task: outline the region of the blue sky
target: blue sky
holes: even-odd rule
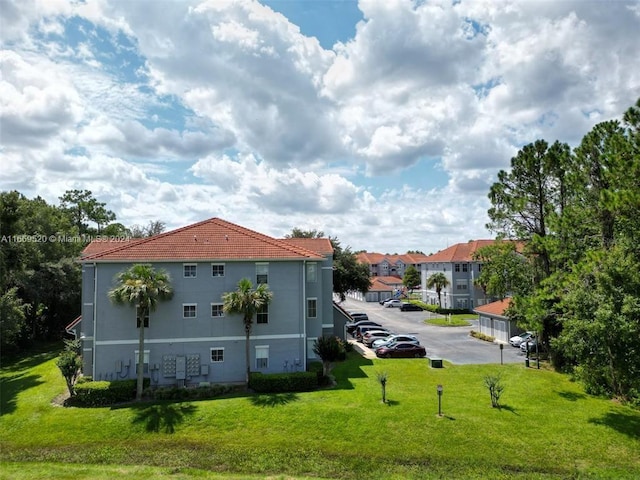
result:
[[[172,228],[215,216],[280,238],[296,227],[321,230],[357,250],[403,253],[410,249],[431,253],[458,242],[493,237],[486,229],[489,187],[521,146],[540,138],[575,145],[596,123],[619,117],[640,96],[639,43],[640,9],[638,2],[523,1],[299,0],[249,1],[0,0],[0,188],[53,202],[68,189],[89,189],[128,226],[160,219]]]

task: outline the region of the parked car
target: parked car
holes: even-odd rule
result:
[[[386,302],[392,299],[393,298],[386,298],[384,299],[379,301],[378,303],[381,305],[382,305]]]
[[[363,312],[351,311],[348,312],[353,321],[363,320],[367,320],[369,319],[367,314]]]
[[[379,329],[377,330],[372,330],[365,332],[362,338],[362,343],[370,348],[375,340],[387,338],[390,334],[389,330],[383,329]]]
[[[532,332],[524,332],[520,334],[515,336],[514,336],[509,339],[509,344],[515,347],[519,347],[520,346],[522,342],[527,342],[525,341],[530,340],[534,337]]]
[[[358,320],[360,321],[351,322],[346,324],[346,328],[347,332],[348,333],[352,335],[355,333],[356,328],[362,325],[368,325],[380,327],[382,326],[378,323],[368,320]]]
[[[400,300],[396,299],[392,299],[384,303],[383,306],[387,308],[400,307],[402,306],[403,302]]]
[[[426,356],[426,350],[423,346],[410,343],[400,342],[402,343],[395,343],[392,345],[384,347],[380,347],[376,349],[376,356],[384,358],[411,358],[415,357],[417,358]]]
[[[529,349],[530,354],[531,353],[538,351],[536,350],[541,350],[542,347],[540,343],[539,345],[536,337],[532,337],[527,340],[523,341],[520,345],[520,350],[524,353],[528,352],[527,351],[527,345]]]
[[[423,311],[422,307],[416,304],[412,303],[403,303],[400,308],[401,311]]]
[[[353,334],[353,336],[358,342],[362,342],[362,338],[365,333],[372,330],[379,330],[381,327],[378,325],[374,326],[370,325],[362,325],[357,327]]]
[[[382,339],[375,340],[372,344],[372,348],[376,349],[383,346],[387,346],[394,343],[404,342],[405,343],[413,343],[417,345],[420,343],[417,337],[413,335],[405,334],[394,334]]]

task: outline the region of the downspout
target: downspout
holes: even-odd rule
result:
[[[92,378],[96,380],[96,365],[97,331],[97,290],[98,282],[97,267],[97,263],[93,262],[94,272],[94,288],[93,311],[93,330],[92,351]]]
[[[307,363],[307,346],[306,323],[306,266],[307,261],[305,259],[302,263],[302,306],[303,328],[303,361],[304,371],[306,371]]]

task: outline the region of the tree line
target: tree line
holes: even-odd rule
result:
[[[36,342],[60,339],[64,333],[64,327],[80,314],[81,304],[81,267],[76,260],[89,241],[97,235],[129,237],[142,237],[161,233],[165,227],[164,222],[152,221],[147,225],[127,227],[116,221],[116,215],[106,208],[106,204],[98,201],[89,190],[69,190],[59,198],[59,204],[53,205],[38,197],[31,199],[16,191],[0,192],[0,349],[5,353],[28,347]]]
[[[610,120],[595,125],[574,150],[558,140],[551,144],[541,139],[522,147],[511,161],[511,169],[499,172],[497,180],[490,188],[489,229],[502,238],[516,241],[481,250],[477,256],[485,265],[479,282],[488,293],[500,297],[513,296],[508,315],[524,328],[538,332],[555,368],[570,372],[583,382],[590,393],[606,395],[640,403],[640,242],[640,99],[624,113],[622,120]]]

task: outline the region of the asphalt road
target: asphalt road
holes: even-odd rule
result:
[[[415,334],[426,349],[428,357],[438,357],[454,364],[485,364],[501,362],[501,353],[499,345],[477,339],[468,335],[471,330],[479,330],[477,318],[470,327],[442,327],[425,324],[424,320],[435,314],[426,311],[420,312],[403,312],[398,308],[386,308],[375,302],[362,302],[347,298],[341,305],[345,310],[361,311],[367,313],[369,319],[396,333]],[[505,344],[502,353],[502,362],[507,363],[525,363],[525,355],[518,349]]]

